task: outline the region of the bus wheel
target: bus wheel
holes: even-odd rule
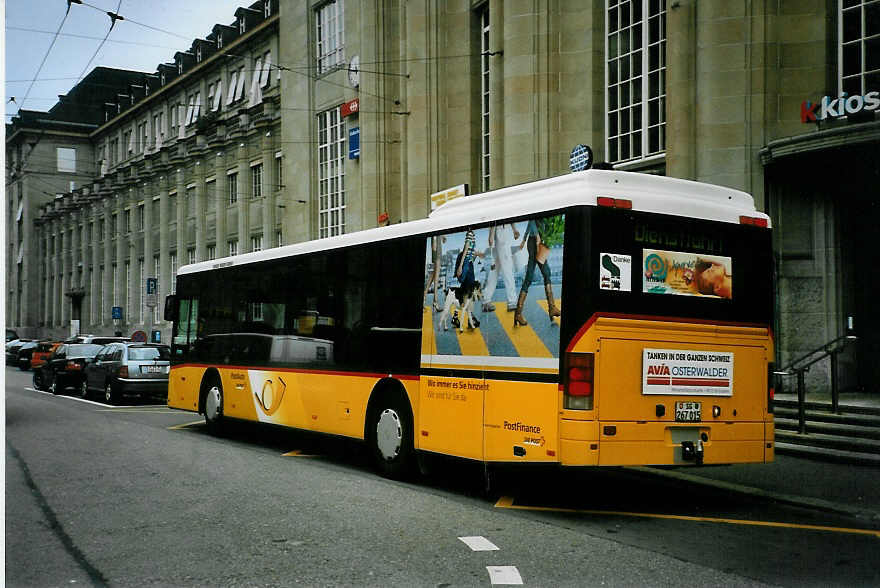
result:
[[[205,393],[204,406],[204,412],[206,424],[211,431],[215,433],[219,431],[222,419],[222,405],[223,397],[222,384],[217,378],[207,383],[207,389]]]
[[[392,397],[386,397],[371,414],[371,422],[369,428],[369,440],[374,460],[382,475],[394,479],[402,479],[411,473],[414,455],[413,442],[413,420],[409,409],[402,400]]]

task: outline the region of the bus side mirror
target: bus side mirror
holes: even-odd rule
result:
[[[164,308],[164,320],[172,322],[177,320],[177,313],[178,307],[176,295],[171,295],[166,296]]]

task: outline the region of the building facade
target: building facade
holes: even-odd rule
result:
[[[425,217],[432,193],[465,183],[474,193],[567,172],[572,148],[582,143],[619,169],[705,181],[746,190],[774,220],[778,283],[775,334],[781,365],[840,336],[851,323],[861,337],[843,361],[843,385],[868,387],[880,363],[871,298],[874,282],[867,236],[877,217],[878,92],[880,83],[880,1],[790,2],[698,0],[619,0],[522,3],[499,0],[400,1],[396,0],[271,0],[240,8],[231,25],[220,25],[152,73],[122,85],[95,128],[80,131],[91,175],[69,190],[40,195],[25,183],[37,174],[35,158],[11,185],[23,189],[24,214],[12,203],[7,210],[7,317],[21,332],[66,333],[77,317],[84,332],[159,328],[167,341],[167,325],[146,308],[145,278],[157,278],[159,299],[174,289],[173,272],[181,264]],[[16,130],[7,130],[7,152],[28,147]],[[824,362],[810,371],[813,382],[828,383]],[[113,306],[124,309],[118,326],[110,316]]]

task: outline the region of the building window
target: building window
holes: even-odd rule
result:
[[[139,313],[138,322],[142,325],[145,321],[145,317],[144,313],[145,305],[145,290],[144,267],[144,259],[138,259],[138,272],[139,306]]]
[[[136,225],[138,231],[143,231],[145,227],[144,226],[144,221],[145,223],[144,216],[144,204],[139,204],[137,207],[137,212]]]
[[[251,166],[252,194],[253,199],[257,199],[262,198],[263,191],[262,178],[263,174],[262,172],[263,165],[260,163]]]
[[[123,231],[126,235],[131,232],[131,212],[130,208],[126,208],[123,213]]]
[[[208,260],[212,260],[216,258],[216,245],[209,245],[207,246],[206,255],[206,259]]]
[[[221,49],[223,46],[223,36],[221,31],[218,31],[217,36],[216,42],[217,46],[217,49]]]
[[[239,34],[242,35],[246,32],[246,19],[244,15],[242,15],[239,19]]]
[[[847,0],[839,3],[841,38],[839,60],[840,82],[839,91],[850,96],[858,96],[880,89],[880,2],[872,0]]]
[[[276,236],[276,247],[281,247],[283,244],[282,236],[282,232],[281,230],[277,230],[275,234]]]
[[[188,100],[186,116],[184,126],[188,126],[197,121],[200,115],[201,101],[200,92],[197,91],[189,96]]]
[[[272,13],[271,8],[271,0],[264,0],[264,18],[268,18],[270,17]]]
[[[187,262],[188,264],[192,264],[196,263],[196,250],[193,248],[189,248],[187,251]]]
[[[487,6],[480,14],[481,40],[481,158],[481,187],[484,192],[490,190],[490,114],[489,110],[490,100],[490,48],[489,44],[490,32],[489,10]]]
[[[256,235],[251,238],[251,251],[253,252],[262,251],[262,235]]]
[[[129,260],[124,263],[124,277],[125,299],[125,313],[123,316],[131,317],[133,313],[131,311],[133,305],[131,297],[131,265]]]
[[[229,173],[227,177],[228,191],[228,200],[230,205],[236,204],[238,200],[237,196],[238,194],[237,179],[238,173]]]
[[[614,162],[636,160],[663,153],[665,149],[666,4],[664,0],[652,0],[646,3],[639,0],[609,0],[606,46],[606,72],[607,80],[606,113],[607,160]]]
[[[276,183],[273,188],[277,191],[283,189],[283,164],[282,153],[278,152],[275,156],[276,178]]]
[[[228,248],[228,255],[233,256],[238,254],[238,240],[231,240],[227,242]]]
[[[343,64],[345,60],[344,53],[344,5],[343,0],[334,0],[319,7],[316,12],[316,39],[317,73],[321,74]]]
[[[318,194],[319,198],[319,238],[343,234],[345,230],[345,199],[344,178],[345,130],[339,107],[318,114],[319,156],[318,160],[319,170]]]
[[[76,171],[76,150],[73,148],[64,148],[60,147],[56,148],[57,158],[57,171],[75,173]]]

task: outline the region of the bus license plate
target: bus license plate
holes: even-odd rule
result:
[[[701,402],[675,402],[675,422],[701,422]]]

